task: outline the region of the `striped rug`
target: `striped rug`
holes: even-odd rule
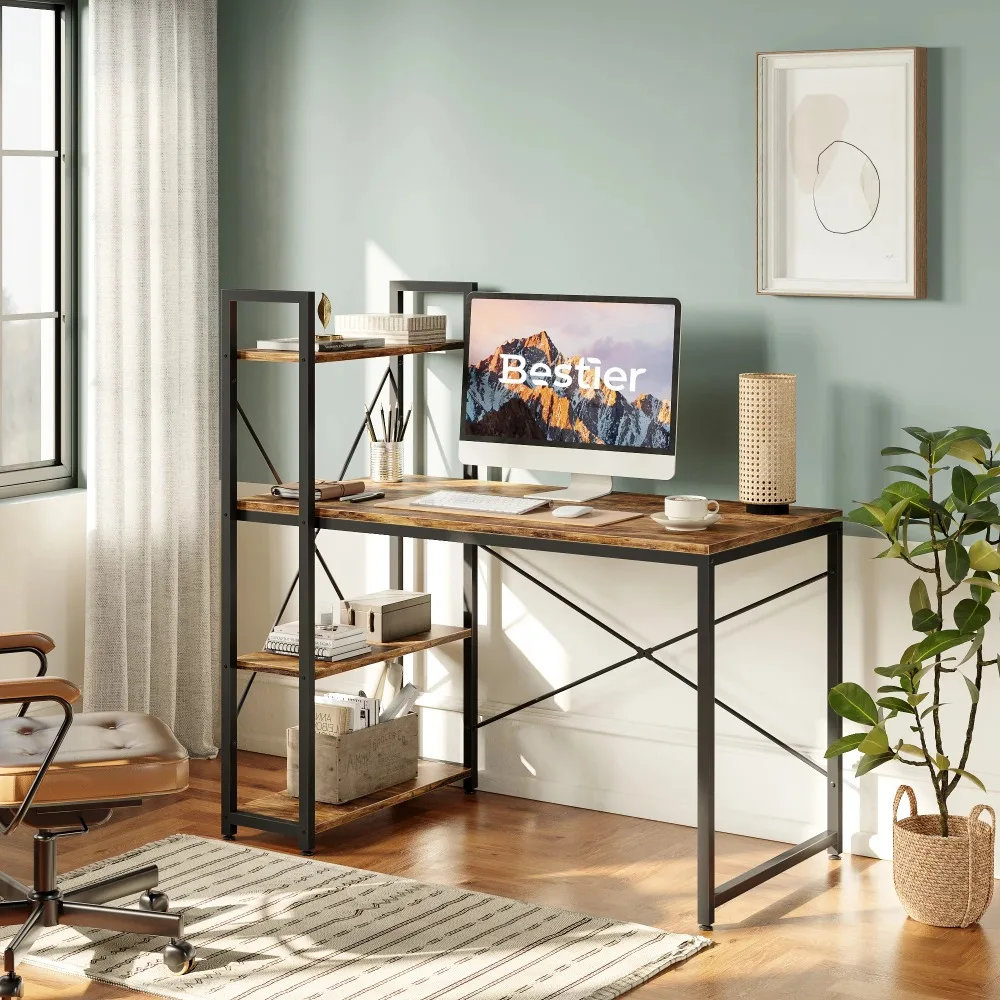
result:
[[[160,866],[160,886],[184,914],[188,939],[197,947],[199,961],[193,973],[174,978],[161,963],[162,941],[61,927],[48,929],[38,940],[28,961],[40,966],[170,998],[225,1000],[502,1000],[611,1000],[707,946],[706,939],[355,869],[221,841],[178,835],[77,871],[59,881],[64,888],[154,862]]]

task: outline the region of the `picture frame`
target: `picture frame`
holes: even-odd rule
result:
[[[926,181],[926,48],[896,48],[757,53],[757,294],[921,299],[927,296]]]

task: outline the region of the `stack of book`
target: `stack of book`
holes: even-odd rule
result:
[[[369,335],[381,337],[387,346],[431,345],[443,342],[446,337],[447,317],[443,315],[417,314],[351,314],[334,316],[334,328],[336,333],[343,336]]]
[[[334,661],[347,659],[362,655],[370,651],[365,638],[365,631],[361,626],[339,625],[320,625],[315,627],[315,659]],[[264,647],[267,652],[296,656],[299,652],[299,622],[295,621],[275,626],[270,633]]]
[[[315,343],[317,353],[330,353],[340,351],[346,351],[382,348],[386,342],[382,337],[372,336],[361,336],[343,337],[336,335],[321,334],[316,336]],[[257,350],[278,351],[292,351],[299,352],[300,340],[297,336],[284,338],[257,340]]]

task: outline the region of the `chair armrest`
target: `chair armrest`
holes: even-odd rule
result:
[[[31,702],[38,700],[58,700],[71,704],[80,699],[80,690],[71,682],[62,677],[43,677],[4,679],[0,680],[0,703],[11,703],[19,701]]]
[[[80,690],[69,681],[59,677],[36,677],[0,680],[0,704],[51,702],[58,704],[63,709],[64,719],[24,798],[6,827],[0,821],[0,834],[7,835],[18,827],[29,810],[44,777],[65,738],[73,721],[71,704],[80,698]]]
[[[40,678],[46,675],[48,663],[46,654],[55,648],[55,643],[51,638],[43,633],[31,631],[19,631],[21,632],[0,633],[0,653],[29,652],[33,653],[39,660],[39,668],[36,676]],[[29,706],[26,700],[17,713],[20,718],[26,714]]]
[[[20,651],[32,651],[43,655],[52,651],[55,647],[54,641],[48,636],[43,633],[31,631],[0,633],[0,653]]]

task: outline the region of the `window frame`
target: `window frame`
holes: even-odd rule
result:
[[[0,468],[0,499],[74,488],[78,485],[79,425],[77,381],[78,363],[77,287],[78,283],[78,188],[77,147],[79,126],[78,47],[78,0],[0,0],[0,6],[52,11],[62,19],[63,30],[56,30],[55,89],[56,175],[55,238],[57,248],[55,294],[56,350],[55,354],[56,444],[54,460]],[[2,316],[2,321],[30,318],[42,318],[42,314],[10,314]]]

